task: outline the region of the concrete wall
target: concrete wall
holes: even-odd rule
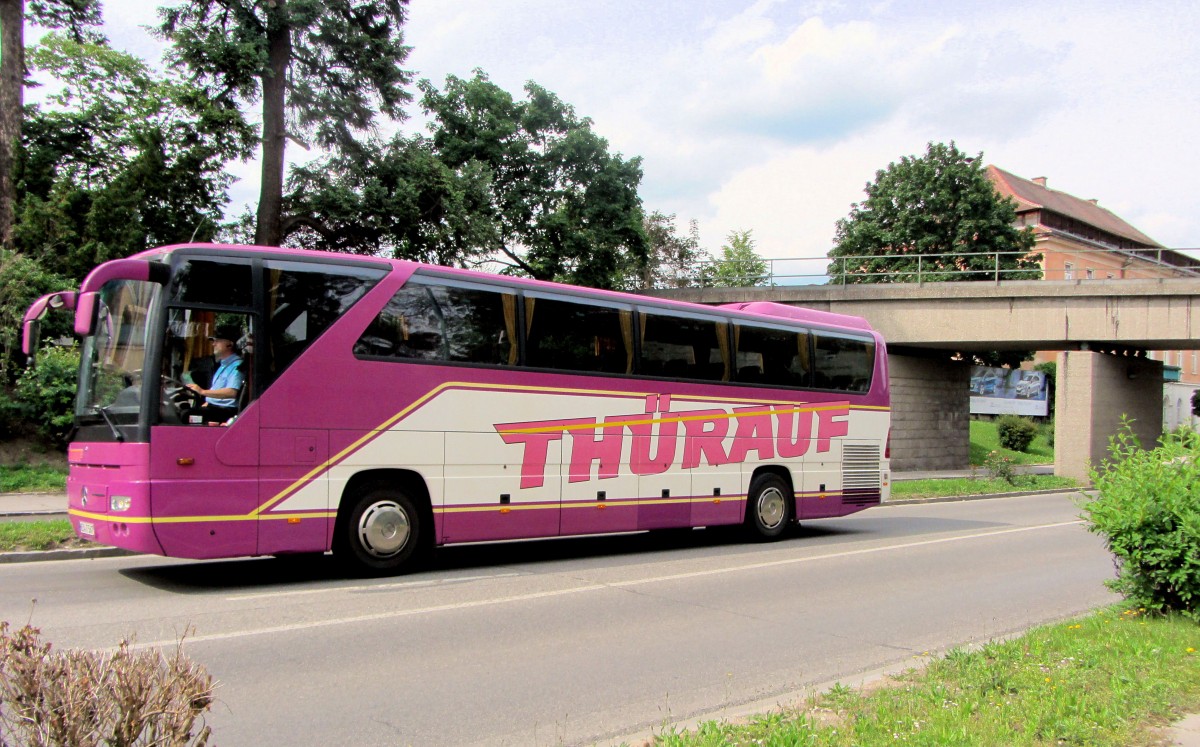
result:
[[[893,472],[925,470],[969,469],[969,389],[970,367],[965,364],[955,364],[944,360],[889,354],[889,369],[892,409],[891,444],[891,468]]]
[[[1059,354],[1057,370],[1055,429],[1055,452],[1056,474],[1087,480],[1089,466],[1098,464],[1107,457],[1108,438],[1120,430],[1122,415],[1132,420],[1133,430],[1145,447],[1152,448],[1162,432],[1162,363],[1158,361],[1083,351],[1067,351]]]

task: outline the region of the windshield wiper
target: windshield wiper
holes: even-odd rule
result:
[[[101,415],[103,419],[110,429],[114,437],[117,442],[124,442],[124,437],[108,412],[106,407],[102,406],[95,406],[95,411]]]

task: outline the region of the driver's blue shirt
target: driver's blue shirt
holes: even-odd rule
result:
[[[240,390],[243,384],[244,378],[240,368],[241,356],[234,354],[220,361],[216,371],[213,376],[211,390],[229,388]],[[237,398],[220,398],[206,397],[207,403],[214,406],[231,407],[236,406]]]

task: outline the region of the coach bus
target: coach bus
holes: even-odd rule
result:
[[[23,346],[31,354],[45,313],[73,309],[75,331],[82,339],[74,434],[68,449],[69,516],[78,537],[139,552],[189,559],[332,552],[362,573],[400,573],[437,546],[453,543],[740,524],[756,538],[775,539],[794,521],[850,514],[886,500],[889,490],[889,394],[884,341],[863,319],[770,303],[744,303],[712,307],[395,260],[261,247],[192,244],[159,248],[97,266],[78,290],[41,297],[25,314]],[[236,359],[236,377],[220,371]]]

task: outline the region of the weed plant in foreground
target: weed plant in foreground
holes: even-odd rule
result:
[[[898,744],[931,745],[1087,745],[1132,747],[1162,744],[1162,736],[1154,731],[1186,713],[1200,711],[1200,626],[1180,616],[1148,616],[1140,609],[1115,607],[1080,620],[1033,629],[1019,639],[990,643],[975,651],[954,650],[920,670],[911,670],[888,680],[885,686],[866,693],[840,685],[810,698],[798,708],[755,717],[747,723],[706,722],[691,732],[667,731],[654,744],[675,747],[730,745],[792,745],[835,746]]]

